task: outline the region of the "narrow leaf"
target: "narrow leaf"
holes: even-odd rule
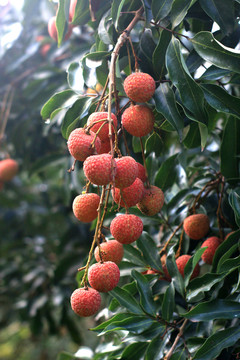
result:
[[[176,173],[175,169],[177,162],[177,158],[178,154],[175,154],[162,163],[162,164],[156,175],[155,181],[155,185],[159,187],[164,191],[169,188],[173,185],[176,179]],[[171,174],[171,180],[169,177],[170,172]]]
[[[131,276],[135,279],[137,283],[137,287],[140,294],[140,303],[143,308],[145,311],[147,313],[154,316],[156,315],[156,304],[153,300],[153,297],[149,282],[144,275],[141,274],[135,270],[133,270]]]
[[[64,90],[64,91],[54,94],[43,106],[41,110],[41,115],[43,119],[44,120],[48,119],[53,111],[61,107],[64,107],[64,104],[70,99],[75,96],[76,96],[75,92],[71,90]]]
[[[129,294],[126,290],[119,288],[121,287],[116,287],[111,291],[109,292],[113,297],[117,299],[117,300],[120,304],[121,305],[131,312],[137,314],[142,314],[143,312],[141,308],[133,296]]]
[[[170,283],[164,295],[162,306],[162,316],[164,320],[168,321],[172,321],[173,317],[173,313],[175,306],[175,289],[173,285],[173,283]]]
[[[148,265],[158,270],[162,270],[162,268],[159,253],[158,254],[158,249],[153,239],[149,236],[147,232],[144,231],[141,236],[137,241],[137,246],[141,251],[144,258]]]
[[[173,29],[182,22],[182,21],[187,13],[188,10],[191,5],[192,1],[193,0],[175,0],[172,7],[170,14],[170,18],[172,23],[172,27]]]
[[[154,19],[156,22],[166,17],[170,11],[174,0],[163,0],[161,1],[157,0],[153,0],[152,3],[152,12]]]

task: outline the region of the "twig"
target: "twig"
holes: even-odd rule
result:
[[[176,337],[173,344],[168,352],[164,358],[164,360],[169,360],[171,357],[177,345],[179,340],[182,336],[183,335],[183,331],[187,323],[188,319],[185,319],[183,323],[179,329],[179,332]]]
[[[167,241],[163,248],[162,248],[160,252],[160,256],[165,253],[165,252],[167,248],[167,247],[174,236],[178,230],[182,227],[183,223],[183,221],[182,221],[173,232],[170,237]]]

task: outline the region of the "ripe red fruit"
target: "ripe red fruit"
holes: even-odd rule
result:
[[[130,214],[123,214],[114,218],[110,226],[110,231],[114,238],[118,241],[123,244],[129,244],[135,241],[141,236],[143,229],[143,225],[142,221],[138,216]]]
[[[149,216],[152,216],[158,213],[161,209],[164,203],[164,195],[161,189],[155,186],[151,185],[149,188],[145,188],[145,190],[143,196],[141,200],[137,205],[137,206],[142,213]]]
[[[74,18],[75,8],[76,8],[77,0],[71,0],[69,11],[69,22],[72,22],[73,16]]]
[[[73,208],[73,212],[76,217],[79,221],[87,223],[93,221],[97,216],[98,215],[97,210],[99,205],[100,199],[99,195],[98,195],[94,193],[85,193],[87,194],[83,194],[79,195],[74,199],[72,207]]]
[[[148,74],[147,73],[137,72],[139,73],[134,73],[130,75],[125,79],[124,84],[124,89],[126,93],[127,96],[132,100],[136,102],[147,102],[153,95],[155,91],[155,82],[153,78]]]
[[[70,303],[71,301],[71,306],[74,312],[78,315],[82,317],[87,317],[93,315],[99,310],[101,303],[101,296],[98,291],[89,287],[87,288],[79,288],[74,291],[71,296]]]
[[[112,180],[112,171],[115,169],[112,169],[112,164],[116,162],[115,161],[114,158],[112,163],[112,159],[111,155],[107,154],[102,154],[100,155],[96,155],[90,156],[85,160],[83,164],[83,168],[85,175],[90,182],[96,185],[105,185],[109,184]]]
[[[190,255],[181,255],[183,256],[179,256],[176,261],[176,264],[180,273],[184,279],[184,269],[187,263],[191,257]],[[191,276],[190,280],[191,280],[199,275],[200,269],[199,264],[196,264],[196,265]]]
[[[151,109],[146,106],[142,105],[132,105],[124,111],[122,115],[122,124],[123,126],[132,136],[141,137],[148,135],[153,129],[154,125],[154,115]]]
[[[221,242],[219,238],[217,237],[210,237],[204,241],[201,247],[208,247],[204,252],[201,257],[204,262],[208,264],[212,264],[213,258],[216,251]]]
[[[207,215],[203,214],[195,214],[189,216],[184,220],[183,227],[185,232],[191,239],[198,240],[205,236],[208,233],[210,224],[209,223],[209,219]]]
[[[4,182],[12,180],[13,177],[17,174],[18,170],[18,165],[16,161],[12,159],[8,158],[10,159],[5,159],[0,161],[0,182]]]
[[[126,188],[122,189],[115,188],[115,191],[112,190],[112,195],[114,200],[118,205],[120,201],[120,206],[125,207],[131,207],[136,205],[142,198],[144,191],[144,186],[142,181],[138,178],[137,177],[133,184]]]
[[[101,147],[99,152],[98,150],[98,154],[109,153],[111,149],[110,141],[108,138],[107,140],[101,141]],[[114,140],[114,135],[113,137],[113,142]]]
[[[87,121],[87,125],[90,125],[94,123],[94,122],[98,122],[92,126],[91,129],[95,134],[102,125],[102,127],[98,135],[101,140],[101,141],[105,141],[108,139],[109,141],[109,135],[108,137],[109,131],[109,125],[107,122],[104,126],[103,124],[108,118],[108,113],[106,112],[93,112],[89,117]],[[114,126],[117,127],[117,119],[116,117],[112,112],[111,116]],[[112,132],[114,135],[114,129],[112,125]]]
[[[71,132],[68,139],[67,145],[70,153],[76,160],[83,161],[89,156],[94,154],[95,152],[99,152],[101,148],[101,142],[99,138],[100,137],[97,137],[94,144],[94,149],[91,145],[94,139],[95,135],[95,133],[91,131],[87,132],[85,129],[81,128],[77,128]]]
[[[133,184],[133,183],[137,177],[138,173],[138,167],[137,163],[132,157],[128,156],[123,156],[123,157],[115,159],[117,165],[116,169],[115,182],[115,186],[118,188],[124,188],[128,187]]]
[[[57,42],[58,42],[58,34],[56,24],[56,16],[55,16],[51,18],[48,23],[48,32],[51,38]],[[71,35],[72,31],[72,26],[69,25],[68,28],[68,30],[65,36],[64,40],[68,40]]]
[[[147,181],[147,178],[146,171],[143,165],[139,163],[137,163],[138,167],[138,178],[141,179],[143,183]]]
[[[124,252],[123,245],[117,241],[115,240],[109,240],[111,241],[101,243],[100,246],[102,258],[103,261],[110,261],[115,263],[118,264],[120,263],[123,257]],[[99,249],[98,245],[95,249],[94,254],[96,261],[99,262],[101,261],[99,253]]]
[[[120,271],[118,267],[114,262],[108,261],[106,262],[93,264],[89,269],[88,274],[88,280],[91,286],[92,287],[96,290],[102,292],[106,292],[110,291],[116,287],[119,281],[120,277]]]

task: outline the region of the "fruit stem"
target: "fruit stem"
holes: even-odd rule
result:
[[[69,173],[75,170],[75,167],[77,160],[75,159],[71,167],[67,170]]]
[[[180,255],[183,242],[184,232],[184,230],[182,230],[179,243],[178,249],[175,255],[176,260]]]
[[[171,357],[178,343],[178,342],[182,336],[183,334],[184,329],[188,321],[188,319],[185,319],[183,323],[179,329],[179,331],[176,337],[172,346],[164,358],[164,360],[169,360]]]
[[[183,34],[177,32],[173,30],[167,28],[153,21],[152,21],[149,23],[157,27],[170,32],[174,35],[178,35],[183,37],[190,41],[192,41],[190,40],[192,39],[187,36]]]
[[[135,61],[135,72],[138,72],[139,71],[139,67],[138,60],[134,47],[132,41],[130,37],[128,37],[128,40],[130,44],[131,48]]]
[[[141,146],[142,156],[144,166],[147,179],[146,181],[148,189],[150,187],[150,183],[148,177],[148,173],[147,169],[146,160],[144,152],[144,148],[143,144],[142,137],[140,137],[140,142]]]
[[[105,95],[106,90],[109,82],[109,74],[108,76],[105,84],[101,95],[96,107],[95,111],[97,112],[102,101]]]
[[[165,244],[163,248],[162,248],[160,252],[160,256],[164,254],[166,251],[167,247],[174,236],[178,230],[182,227],[183,223],[183,220],[172,233],[171,235]]]

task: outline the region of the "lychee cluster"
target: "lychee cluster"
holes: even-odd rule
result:
[[[1,160],[0,163],[0,191],[3,187],[5,182],[11,181],[16,175],[18,171],[18,163],[14,160],[10,158],[6,158],[8,159]]]

